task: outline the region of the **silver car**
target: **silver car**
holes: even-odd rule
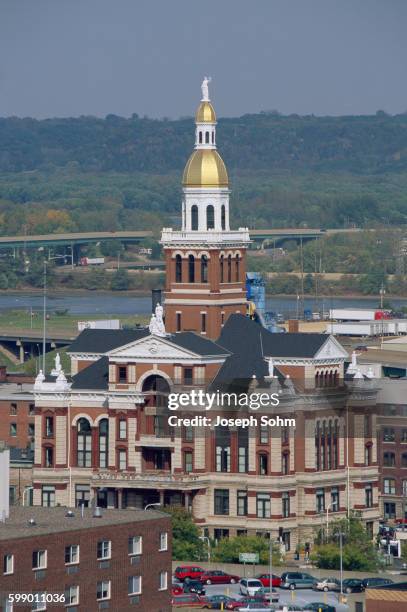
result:
[[[334,577],[327,577],[320,580],[319,580],[314,583],[313,588],[314,590],[327,592],[330,591],[334,591],[338,590],[338,587],[340,587],[340,581]]]

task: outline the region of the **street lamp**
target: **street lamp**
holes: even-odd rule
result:
[[[332,502],[328,504],[326,508],[326,535],[325,540],[326,538],[326,543],[328,543],[329,529],[329,510],[332,506]]]
[[[339,537],[340,557],[340,592],[341,602],[343,599],[343,538],[345,535],[345,533],[341,531],[335,534],[337,535],[335,536]]]
[[[145,511],[148,509],[152,507],[161,506],[161,503],[159,502],[155,502],[157,503],[151,503],[147,504],[144,508],[144,512]]]
[[[207,542],[208,550],[207,552],[208,556],[208,562],[210,562],[211,558],[211,547],[210,540],[208,536],[199,536],[199,540],[200,539]]]
[[[271,604],[272,600],[272,587],[273,567],[273,559],[272,561],[273,545],[274,543],[272,537],[272,533],[270,530],[269,537],[269,579],[270,601]],[[276,543],[279,542],[277,539]]]

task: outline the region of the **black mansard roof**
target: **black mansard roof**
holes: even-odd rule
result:
[[[123,346],[149,335],[149,330],[145,328],[130,330],[90,329],[86,329],[81,332],[69,347],[68,353],[90,353],[103,354],[121,346]]]
[[[109,362],[108,357],[103,356],[92,364],[88,366],[73,376],[71,390],[98,390],[103,391],[108,390],[109,383],[108,378]]]

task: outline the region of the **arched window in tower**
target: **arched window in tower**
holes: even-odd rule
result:
[[[228,257],[227,267],[228,265],[227,276],[227,282],[229,282],[229,284],[232,280],[232,257],[230,254]]]
[[[191,229],[194,230],[198,230],[198,209],[197,205],[193,205],[191,208]]]
[[[182,282],[182,258],[180,254],[177,254],[175,258],[175,282],[180,283]]]
[[[236,282],[239,282],[240,272],[240,257],[238,253],[235,258],[235,278]]]
[[[108,419],[102,419],[99,423],[99,468],[108,468]]]
[[[222,205],[221,210],[221,226],[222,230],[225,230],[226,228],[226,216],[225,205]]]
[[[214,206],[212,205],[208,205],[206,210],[207,224],[207,229],[214,229],[215,225],[214,210]]]
[[[220,283],[224,283],[224,255],[221,255],[220,258]]]
[[[92,459],[92,433],[90,424],[88,420],[84,418],[78,419],[77,428],[77,467],[91,467]]]
[[[195,259],[193,255],[189,255],[188,260],[188,282],[191,283],[195,282]]]
[[[207,131],[205,134],[205,144],[209,144],[210,142],[210,133]]]
[[[202,131],[199,131],[199,144],[202,144]]]
[[[215,134],[213,130],[212,135],[212,144],[214,144],[215,140],[214,141]]]
[[[203,283],[207,283],[208,281],[208,259],[206,255],[205,254],[201,256],[201,282]]]

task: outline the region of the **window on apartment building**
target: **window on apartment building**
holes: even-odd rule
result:
[[[118,382],[123,384],[127,383],[127,366],[119,366],[118,369]]]
[[[269,494],[257,494],[256,501],[256,513],[258,518],[270,518],[271,514],[271,502]]]
[[[10,486],[9,487],[9,505],[11,506],[16,504],[17,498],[17,490],[16,486],[12,485]]]
[[[259,430],[259,440],[261,444],[268,444],[269,442],[269,427],[265,425],[260,425]]]
[[[142,590],[142,577],[140,576],[132,576],[128,578],[128,595],[137,595],[141,594]]]
[[[366,444],[365,447],[365,454],[364,458],[365,462],[365,466],[370,466],[372,463],[372,445],[370,444]]]
[[[12,437],[16,437],[17,435],[17,424],[13,422],[14,423],[10,423],[9,431],[9,435]]]
[[[46,468],[48,468],[53,467],[54,461],[54,451],[53,447],[48,446],[44,448],[44,463]]]
[[[248,429],[239,428],[237,432],[238,444],[238,473],[246,473],[248,470]],[[229,441],[230,444],[230,438]]]
[[[283,475],[287,475],[289,474],[290,466],[289,468],[290,458],[290,454],[287,452],[283,452],[281,458],[282,466],[281,470]]]
[[[385,452],[383,455],[383,465],[387,467],[394,467],[395,465],[395,453],[391,452]]]
[[[232,282],[232,257],[230,254],[227,259],[227,281],[228,283]]]
[[[28,414],[29,416],[33,416],[35,413],[35,404],[30,403],[28,407]]]
[[[194,438],[194,428],[191,426],[183,426],[182,431],[183,436],[183,440],[187,442],[192,442]]]
[[[240,274],[240,256],[237,254],[235,257],[235,278],[236,282],[239,282]]]
[[[104,580],[97,582],[97,599],[98,601],[111,599],[110,598],[111,584],[111,580]]]
[[[247,535],[247,530],[245,529],[237,529],[236,531],[236,535],[242,537],[246,537]]]
[[[167,590],[168,580],[168,575],[167,571],[161,571],[159,574],[159,589],[160,591]]]
[[[214,538],[216,542],[218,542],[222,539],[230,537],[229,536],[229,529],[214,528]]]
[[[243,446],[238,448],[238,471],[239,473],[243,473],[247,472],[247,464],[248,460],[247,453],[247,447]]]
[[[32,568],[33,570],[37,570],[46,569],[47,567],[47,551],[45,550],[35,550],[32,554]]]
[[[176,314],[176,330],[177,332],[181,332],[182,327],[182,323],[181,314],[182,313],[178,312]]]
[[[383,481],[383,493],[386,494],[394,495],[395,493],[395,479],[391,478],[385,478]]]
[[[403,467],[403,468],[407,467],[407,453],[403,453],[401,456],[401,467]]]
[[[219,515],[229,515],[229,489],[215,489],[214,494],[214,514]]]
[[[373,505],[373,489],[371,484],[365,486],[365,507],[368,508],[372,507]]]
[[[289,442],[289,427],[285,426],[281,427],[281,440],[282,444],[288,444]]]
[[[182,258],[180,254],[177,254],[175,258],[175,282],[177,283],[181,283],[182,281]]]
[[[184,472],[189,473],[193,471],[193,455],[192,451],[185,451],[184,454]]]
[[[384,429],[383,427],[383,442],[394,442],[395,440],[395,432],[394,428],[385,427]]]
[[[127,468],[127,451],[123,449],[120,449],[118,452],[118,466],[120,470],[126,470]]]
[[[79,604],[79,586],[77,585],[71,585],[66,588],[65,593],[65,606],[68,605],[75,605]]]
[[[90,503],[90,487],[87,485],[75,485],[75,507],[79,507],[83,505],[85,507],[89,507]]]
[[[46,597],[47,593],[45,592],[35,592],[33,593],[35,601],[31,604],[32,606],[31,611],[36,612],[45,611],[47,608]]]
[[[366,438],[370,438],[371,436],[371,419],[369,415],[364,415],[364,437]]]
[[[130,536],[128,539],[128,554],[132,556],[133,555],[140,555],[142,552],[142,536]]]
[[[54,507],[56,504],[55,486],[50,486],[44,485],[43,487],[42,485],[41,496],[41,505],[45,507]]]
[[[290,497],[289,492],[283,492],[282,495],[282,514],[283,518],[288,518],[290,515]]]
[[[328,421],[317,422],[315,430],[315,449],[316,467],[318,471],[325,470],[337,469],[338,465],[338,448],[339,426],[336,420],[329,419]]]
[[[119,422],[119,439],[123,440],[127,438],[127,423],[126,419],[120,419]]]
[[[8,575],[13,574],[14,572],[14,555],[12,554],[5,554],[3,557],[3,574]]]
[[[230,472],[230,432],[227,428],[221,427],[217,427],[215,434],[215,466],[217,472]]]
[[[188,282],[190,283],[194,283],[195,281],[195,259],[193,255],[192,254],[188,256]]]
[[[12,415],[17,415],[17,403],[11,403],[10,406],[10,410],[9,414]]]
[[[79,563],[79,545],[75,544],[73,545],[69,545],[65,547],[65,563],[66,565],[75,564]]]
[[[316,492],[316,513],[320,513],[325,511],[325,493],[324,489],[318,489]]]
[[[90,424],[88,420],[84,418],[78,419],[77,428],[77,467],[91,467],[92,461],[92,433]]]
[[[332,487],[331,490],[331,512],[338,512],[340,507],[339,500],[339,488],[337,487]]]
[[[159,536],[159,551],[167,551],[168,549],[168,533],[166,532],[161,532]]]
[[[203,283],[207,283],[208,281],[208,258],[206,255],[202,255],[201,258],[201,282]]]
[[[103,468],[107,468],[108,466],[108,419],[101,419],[99,423],[99,467]]]
[[[260,475],[266,475],[268,472],[268,455],[264,453],[262,453],[258,455],[258,470]]]
[[[184,385],[188,385],[189,386],[193,385],[193,368],[186,367],[183,371],[184,375]]]
[[[27,429],[27,435],[30,437],[34,437],[35,435],[35,425],[31,423],[29,423]]]
[[[237,491],[237,515],[240,516],[246,516],[247,514],[248,504],[247,497],[247,493],[248,492],[240,490],[242,491]]]
[[[385,502],[384,505],[384,518],[387,519],[394,519],[396,516],[396,504],[393,502]]]
[[[201,313],[201,333],[206,333],[207,329],[207,314],[205,313]]]
[[[220,283],[224,283],[224,255],[221,255],[220,258]]]
[[[54,420],[52,416],[49,416],[45,417],[45,436],[48,437],[53,437],[54,433]]]
[[[107,540],[102,540],[97,543],[97,559],[100,560],[110,559],[111,557],[111,541]]]
[[[407,480],[403,480],[402,483],[402,491],[403,497],[407,497]]]
[[[402,429],[400,435],[400,440],[402,443],[406,443],[407,441],[407,429]]]

